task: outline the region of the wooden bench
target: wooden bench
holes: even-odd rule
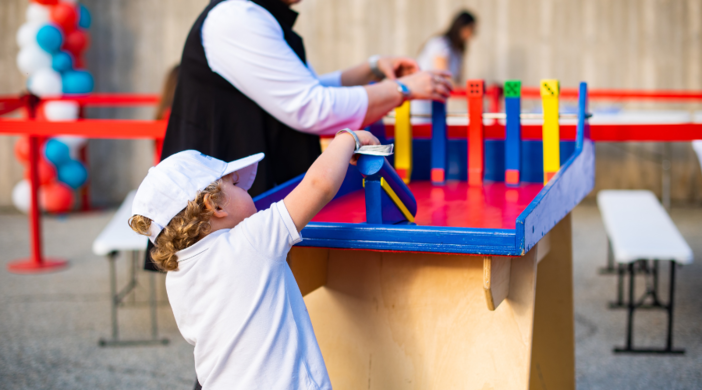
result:
[[[640,353],[684,353],[684,349],[672,349],[672,338],[675,274],[676,264],[690,264],[693,259],[692,251],[662,206],[652,192],[640,190],[607,190],[598,192],[597,201],[603,220],[609,243],[609,260],[617,264],[618,278],[618,300],[611,305],[612,308],[628,308],[626,346],[615,348],[613,352]],[[666,347],[662,349],[652,348],[634,348],[632,344],[633,332],[633,316],[636,309],[657,309],[666,310],[668,319]],[[660,302],[658,294],[658,261],[670,261],[669,299],[667,304]],[[635,275],[643,273],[648,281],[644,295],[635,299]],[[624,303],[624,279],[628,269],[629,280],[628,302]],[[650,297],[650,303],[645,303]]]
[[[99,346],[119,346],[138,345],[167,344],[170,340],[158,338],[156,305],[155,272],[149,272],[149,301],[151,321],[151,338],[142,340],[123,340],[119,339],[118,307],[123,304],[124,298],[138,286],[136,274],[139,267],[140,254],[147,247],[147,238],[132,231],[127,222],[132,213],[132,203],[136,191],[132,191],[127,196],[113,217],[93,243],[93,252],[100,256],[107,256],[110,264],[110,290],[112,333],[111,339],[100,339]],[[120,252],[131,252],[130,271],[130,280],[123,288],[117,291],[116,260]]]

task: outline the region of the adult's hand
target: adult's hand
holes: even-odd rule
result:
[[[420,69],[417,63],[414,59],[407,57],[394,57],[386,56],[378,59],[378,68],[388,79],[392,80],[417,73]]]
[[[420,99],[435,100],[445,102],[448,98],[452,89],[449,73],[444,71],[421,71],[411,75],[402,77],[398,80],[407,86],[410,91],[409,99]],[[397,81],[387,80],[371,85],[364,86],[368,96],[368,107],[361,127],[364,127],[380,119],[391,110],[401,104],[403,99],[402,93],[398,89]]]
[[[400,78],[399,81],[405,84],[411,92],[410,99],[419,99],[436,100],[444,102],[448,99],[453,88],[451,81],[451,73],[444,71],[422,71]]]

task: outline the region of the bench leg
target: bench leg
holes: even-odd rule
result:
[[[599,270],[599,274],[613,274],[617,272],[617,268],[615,268],[613,252],[611,242],[611,241],[608,236],[607,239],[607,243],[608,247],[607,252],[607,263],[606,267],[601,267]]]
[[[673,339],[672,341],[673,323],[674,295],[675,283],[676,261],[670,261],[670,271],[669,294],[669,302],[667,307],[668,315],[668,328],[666,346],[665,350],[667,353],[682,354],[686,351],[681,349],[676,350],[672,348]]]
[[[113,252],[108,255],[110,274],[110,295],[111,309],[112,335],[111,339],[105,339],[101,338],[98,343],[100,347],[115,346],[157,345],[165,345],[169,343],[169,339],[158,339],[157,333],[155,288],[154,273],[150,272],[150,301],[152,332],[152,338],[145,340],[120,340],[118,328],[118,307],[126,297],[136,286],[136,275],[132,260],[131,278],[127,286],[118,292],[117,287],[116,262],[117,252]],[[137,259],[138,251],[133,251],[131,260]]]
[[[629,289],[629,301],[627,306],[628,310],[627,315],[627,328],[626,343],[625,347],[615,347],[613,352],[618,353],[651,354],[685,354],[685,349],[672,349],[672,334],[673,316],[674,296],[675,274],[675,262],[671,260],[670,285],[670,294],[669,305],[662,307],[666,309],[668,316],[668,328],[666,346],[664,349],[649,348],[633,348],[633,321],[634,311],[642,305],[634,300],[635,282],[635,262],[629,263],[629,276],[630,280]]]
[[[622,264],[617,264],[617,300],[609,303],[609,309],[625,308],[624,299],[623,300],[624,292],[624,281],[626,270],[626,266]]]

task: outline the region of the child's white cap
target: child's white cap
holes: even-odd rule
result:
[[[152,220],[149,238],[154,244],[156,239],[165,226],[181,211],[187,206],[188,202],[194,200],[199,192],[215,181],[233,172],[238,171],[239,177],[238,186],[246,190],[250,189],[255,179],[258,162],[264,158],[264,154],[260,153],[227,163],[194,150],[186,150],[170,156],[148,171],[147,175],[140,185],[135,195],[132,207],[132,214],[146,217]]]

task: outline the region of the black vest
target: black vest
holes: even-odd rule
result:
[[[211,70],[206,59],[201,37],[202,25],[210,10],[224,0],[212,0],[198,18],[189,33],[184,46],[179,76],[161,158],[165,158],[182,150],[193,149],[225,161],[230,161],[263,151],[266,156],[259,165],[256,179],[249,193],[255,196],[305,172],[320,154],[319,137],[294,130],[276,119],[222,77]],[[298,14],[289,8],[280,0],[251,0],[270,12],[281,26],[286,41],[304,64],[306,57],[302,38],[291,29]]]

